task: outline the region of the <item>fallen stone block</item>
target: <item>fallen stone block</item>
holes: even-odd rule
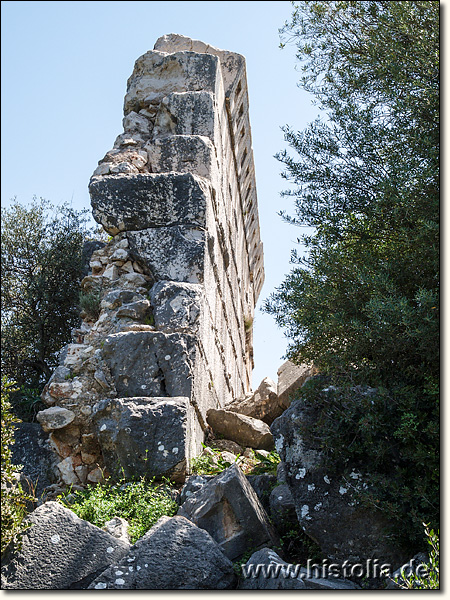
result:
[[[89,589],[147,590],[190,589],[201,589],[221,590],[234,588],[236,578],[232,565],[209,534],[181,516],[170,517],[163,517],[139,540],[131,548],[129,552],[120,562],[116,561],[115,566],[108,568],[90,584]]]
[[[286,409],[290,405],[291,399],[291,395],[298,389],[311,377],[317,373],[317,369],[313,366],[304,364],[300,365],[296,365],[290,361],[286,361],[278,370],[278,376],[277,393],[280,404]]]
[[[269,425],[285,410],[285,406],[280,401],[278,397],[276,384],[270,378],[266,377],[262,381],[257,390],[251,395],[247,395],[245,398],[237,399],[226,405],[226,410],[255,418],[263,421]]]
[[[207,421],[216,434],[220,434],[227,438],[245,447],[257,448],[270,450],[274,448],[273,438],[268,425],[262,421],[236,413],[221,409],[210,409],[207,414]]]
[[[254,491],[238,466],[233,465],[204,485],[190,496],[179,509],[178,515],[186,517],[199,527],[209,532],[219,545],[227,557],[233,560],[244,554],[248,550],[259,546],[276,544],[278,539],[270,523],[267,515]]]
[[[187,478],[185,483],[180,492],[179,499],[179,504],[182,505],[192,494],[196,492],[204,485],[213,478],[212,476],[202,475],[192,475]]]
[[[119,476],[123,473],[126,478],[130,478],[143,476],[160,478],[165,475],[176,481],[184,481],[189,460],[190,410],[189,398],[184,397],[137,397],[133,398],[107,399],[98,403],[94,408],[92,417],[105,463],[112,476]]]
[[[128,552],[130,545],[123,540],[119,540],[97,527],[79,518],[70,510],[55,502],[47,502],[39,507],[26,518],[31,525],[23,534],[20,549],[10,552],[3,562],[2,571],[2,588],[10,590],[29,590],[86,589],[90,582],[110,565],[115,564]]]

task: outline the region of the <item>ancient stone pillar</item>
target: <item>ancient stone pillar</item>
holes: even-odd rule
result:
[[[91,261],[92,273],[81,282],[87,300],[101,301],[97,311],[85,311],[83,324],[63,356],[61,366],[47,386],[43,399],[55,410],[55,405],[74,414],[69,423],[51,433],[54,446],[66,463],[60,469],[66,480],[93,481],[105,462],[110,472],[117,462],[128,474],[166,474],[182,480],[191,458],[201,450],[208,409],[221,407],[250,391],[253,363],[252,328],[255,305],[264,280],[262,243],[260,239],[244,57],[238,54],[213,48],[199,41],[173,34],[158,39],[153,50],[139,58],[129,79],[124,104],[123,131],[94,172],[89,187],[94,217],[112,237],[108,245],[95,252]],[[44,413],[40,421],[49,426]]]

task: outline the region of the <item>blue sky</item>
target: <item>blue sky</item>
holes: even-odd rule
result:
[[[290,15],[291,6],[289,1],[173,2],[38,2],[4,1],[2,6],[2,204],[7,205],[12,196],[26,204],[35,195],[44,197],[57,204],[68,200],[77,209],[89,207],[88,181],[97,163],[112,146],[117,135],[122,132],[122,108],[127,79],[131,74],[135,60],[151,48],[158,37],[167,33],[177,33],[201,40],[220,48],[238,52],[246,56],[252,131],[262,240],[264,244],[266,280],[256,311],[254,340],[255,352],[254,388],[266,375],[276,380],[277,369],[282,364],[287,342],[271,316],[260,312],[261,303],[282,281],[290,269],[289,258],[301,231],[282,222],[276,213],[284,208],[292,212],[292,201],[280,198],[280,192],[287,187],[280,175],[281,165],[272,156],[285,147],[280,127],[285,124],[301,130],[318,115],[310,96],[297,87],[298,78],[293,48],[279,49],[278,29]]]

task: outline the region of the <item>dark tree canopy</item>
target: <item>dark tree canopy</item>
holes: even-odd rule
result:
[[[1,356],[3,373],[23,386],[40,387],[51,374],[51,370],[57,365],[57,353],[70,339],[71,329],[79,323],[78,301],[80,278],[82,270],[82,249],[86,234],[84,212],[78,212],[65,205],[56,208],[43,199],[34,198],[30,205],[24,206],[16,201],[9,207],[2,210],[1,264],[2,270],[1,300],[2,316],[2,347]]]
[[[341,2],[308,1],[293,3],[292,19],[281,29],[282,44],[295,43],[302,74],[300,85],[314,95],[325,116],[300,133],[284,126],[285,137],[291,149],[276,155],[284,166],[283,177],[293,185],[283,194],[294,198],[295,215],[281,214],[290,224],[312,228],[313,233],[301,237],[307,249],[306,259],[292,255],[293,270],[264,306],[276,319],[290,340],[288,356],[296,362],[314,362],[325,374],[390,390],[373,415],[366,415],[373,434],[364,437],[367,420],[356,411],[328,434],[335,445],[342,439],[342,453],[351,453],[344,428],[354,427],[367,467],[373,466],[378,474],[391,471],[391,483],[397,477],[398,484],[380,493],[388,505],[400,489],[408,490],[409,502],[392,511],[417,520],[437,517],[438,422],[437,392],[439,369],[439,1],[363,1]],[[386,437],[384,453],[372,441]],[[416,469],[422,469],[423,481],[419,486]]]

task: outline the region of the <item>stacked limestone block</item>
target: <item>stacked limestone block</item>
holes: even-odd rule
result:
[[[124,102],[124,131],[100,162],[89,184],[94,217],[112,237],[111,242],[91,256],[92,273],[82,281],[83,292],[100,295],[100,314],[86,316],[44,393],[44,399],[54,410],[70,410],[70,423],[52,430],[44,413],[40,421],[50,427],[52,444],[62,460],[59,468],[65,482],[80,483],[97,480],[105,466],[111,472],[119,464],[129,473],[168,475],[182,480],[192,457],[201,450],[208,409],[221,407],[249,392],[253,365],[252,326],[255,305],[263,283],[263,258],[259,230],[244,58],[238,54],[222,51],[173,33],[158,40],[154,50],[137,59]]]

